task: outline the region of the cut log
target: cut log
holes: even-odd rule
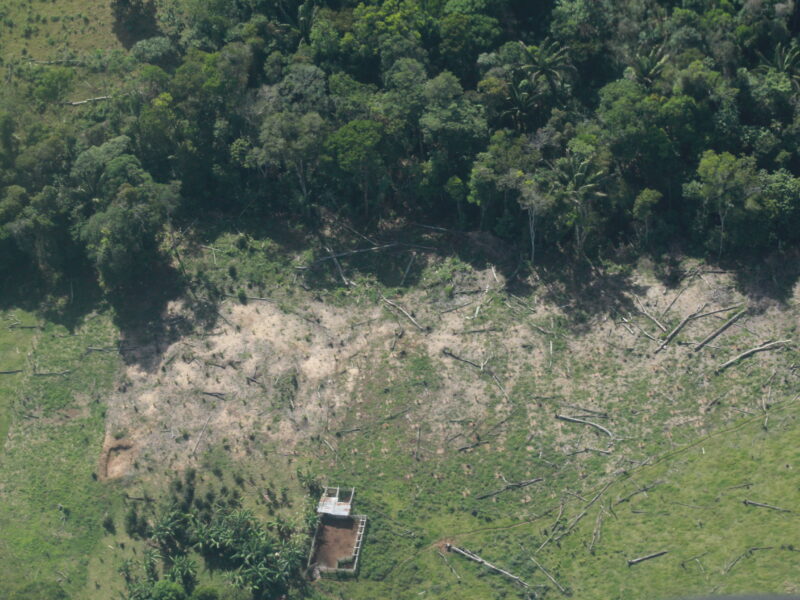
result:
[[[664,555],[668,553],[668,551],[662,551],[654,553],[648,555],[633,559],[628,559],[627,563],[629,567]]]
[[[595,423],[581,419],[564,415],[555,414],[555,418],[563,421],[581,424],[590,426],[601,431],[613,439],[615,438],[614,434],[611,431],[604,427]]]
[[[747,309],[746,307],[733,316],[720,327],[709,335],[699,343],[696,346],[693,350],[693,352],[698,352],[705,346],[734,324],[738,319],[746,313]]]
[[[778,341],[766,343],[760,346],[746,351],[716,368],[716,372],[718,373],[737,363],[741,360],[757,353],[760,352],[771,350],[782,347],[792,341],[790,340],[780,340]]]
[[[448,544],[446,544],[446,549],[450,552],[454,552],[482,565],[510,579],[525,588],[529,588],[531,586],[519,577],[490,563],[471,551]]]

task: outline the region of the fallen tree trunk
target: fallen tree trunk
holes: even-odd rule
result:
[[[592,427],[601,431],[607,435],[614,440],[614,435],[611,431],[604,427],[595,423],[581,419],[564,415],[555,414],[555,418],[563,421],[587,425]]]
[[[563,595],[568,595],[566,589],[562,587],[559,583],[541,564],[536,561],[536,559],[529,555],[530,560],[544,573],[547,577],[559,590]]]
[[[706,304],[703,304],[699,309],[687,316],[669,333],[667,337],[658,349],[655,350],[654,354],[658,353],[666,347],[672,340],[683,328],[686,324],[694,318],[705,308]]]
[[[635,298],[640,308],[640,312],[657,326],[662,332],[666,333],[667,331],[666,327],[652,315],[646,310],[642,302],[637,298]]]
[[[389,300],[385,297],[381,296],[382,301],[388,305],[393,307],[399,311],[410,320],[415,327],[419,330],[425,332],[427,330],[417,322],[411,314],[397,304]]]
[[[71,106],[78,106],[113,99],[113,96],[101,96],[99,97],[91,98],[80,101],[76,101],[72,102],[68,101],[63,102],[64,105]]]
[[[207,426],[210,421],[212,415],[209,415],[199,435],[191,454],[192,456],[195,454],[198,447],[201,441],[206,430]]]
[[[752,547],[749,548],[735,559],[725,568],[724,573],[730,572],[735,565],[743,558],[748,557],[753,554],[753,552],[761,550],[768,550],[774,547]]]
[[[746,308],[737,313],[716,330],[699,343],[697,345],[693,350],[693,352],[698,352],[706,345],[712,341],[735,323],[747,310]]]
[[[4,371],[0,371],[0,375],[6,375],[15,374],[23,372],[23,370],[22,369],[18,369],[16,370]]]
[[[755,502],[748,499],[745,499],[742,503],[748,506],[752,506],[766,508],[777,511],[782,512],[792,512],[791,510],[785,509],[775,506],[767,504]]]
[[[450,544],[446,544],[446,549],[450,552],[454,552],[482,565],[508,578],[522,586],[522,587],[529,588],[530,586],[519,577],[486,561],[476,554],[468,550],[454,546]]]
[[[766,351],[782,347],[792,341],[790,340],[780,340],[778,341],[766,343],[760,346],[746,351],[716,368],[716,372],[718,373],[726,369],[741,360],[759,352]]]
[[[633,559],[628,559],[627,563],[629,567],[646,561],[652,559],[662,556],[668,553],[668,551],[662,551],[654,553],[648,555]]]
[[[525,481],[517,482],[508,484],[504,487],[498,490],[476,497],[477,500],[485,499],[496,496],[506,491],[513,489],[517,489],[525,487],[543,481],[543,478],[539,477],[533,479]]]

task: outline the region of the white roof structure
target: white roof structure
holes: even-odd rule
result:
[[[354,494],[354,487],[347,491],[340,497],[340,487],[326,487],[318,504],[317,513],[343,517],[350,516]]]

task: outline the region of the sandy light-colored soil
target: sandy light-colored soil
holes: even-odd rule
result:
[[[504,279],[493,269],[485,269],[457,282],[454,293],[445,298],[420,290],[395,300],[409,315],[380,300],[339,307],[297,293],[291,306],[256,301],[244,305],[228,301],[220,307],[221,318],[213,330],[183,337],[165,347],[157,339],[137,346],[117,393],[108,402],[106,439],[99,473],[112,480],[133,475],[138,465],[156,465],[170,471],[196,462],[206,448],[222,445],[234,458],[261,452],[292,455],[298,443],[319,438],[328,441],[347,421],[361,423],[382,406],[378,398],[365,397],[365,381],[381,376],[389,383],[410,352],[429,356],[440,380],[436,391],[421,391],[414,412],[399,417],[415,432],[424,424],[422,446],[439,454],[474,441],[466,431],[487,420],[501,421],[513,408],[508,396],[520,381],[536,381],[545,375],[563,398],[580,397],[580,407],[598,411],[613,409],[629,382],[647,372],[655,379],[670,377],[691,361],[711,374],[724,339],[734,335],[743,349],[780,336],[793,313],[775,302],[754,303],[741,295],[729,274],[702,271],[685,278],[677,288],[667,288],[651,277],[636,274],[614,308],[594,311],[577,332],[552,332],[558,319],[568,318],[575,307],[554,302],[549,288],[520,299],[507,292]],[[654,352],[660,343],[647,338],[663,336],[644,311],[672,328],[680,319],[704,306],[708,312],[738,303],[751,307],[748,315],[701,353],[692,355],[686,339],[698,341],[725,322],[726,312],[694,321],[663,352]],[[547,427],[564,448],[584,446],[589,430],[552,419],[552,400],[532,400],[529,416],[531,431]],[[665,427],[702,426],[701,415],[711,400],[702,394],[705,374],[699,377],[696,414],[676,413]],[[598,365],[578,386],[571,364]],[[186,312],[180,303],[173,303],[166,318],[179,317]],[[648,428],[648,414],[637,417],[638,427]],[[766,352],[756,359],[767,362],[775,358]]]

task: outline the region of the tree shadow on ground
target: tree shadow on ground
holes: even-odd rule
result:
[[[112,0],[111,4],[114,20],[112,27],[113,32],[125,49],[129,49],[136,43],[142,40],[157,36],[161,34],[157,23],[155,3],[151,0]]]
[[[636,311],[630,295],[642,295],[646,289],[633,281],[630,268],[609,269],[595,265],[587,259],[577,260],[559,251],[542,252],[537,258],[537,265],[533,268],[516,247],[486,231],[461,232],[444,228],[410,223],[395,224],[374,231],[356,232],[349,225],[325,226],[326,234],[320,241],[316,257],[304,271],[306,284],[313,289],[332,291],[343,287],[356,276],[373,277],[380,285],[401,290],[421,285],[427,257],[456,257],[477,271],[492,269],[505,280],[505,290],[525,298],[538,291],[546,301],[562,307],[569,321],[577,326],[598,315],[613,315]]]
[[[75,270],[56,284],[48,283],[33,270],[19,270],[5,278],[0,296],[0,309],[7,310],[17,308],[36,314],[42,319],[63,326],[71,333],[76,332],[91,314],[110,310],[114,324],[119,330],[120,336],[118,344],[120,354],[126,365],[135,365],[151,373],[160,364],[163,353],[174,341],[198,327],[212,328],[217,318],[216,308],[210,303],[192,297],[181,274],[167,263],[154,263],[146,274],[125,288],[106,294],[97,283],[94,273],[89,269]],[[170,301],[186,298],[190,317],[169,313],[168,308]]]
[[[800,250],[794,249],[787,252],[778,252],[761,259],[735,264],[723,264],[722,267],[731,270],[739,290],[755,305],[767,305],[771,303],[786,304],[792,299],[796,285],[800,277]]]

